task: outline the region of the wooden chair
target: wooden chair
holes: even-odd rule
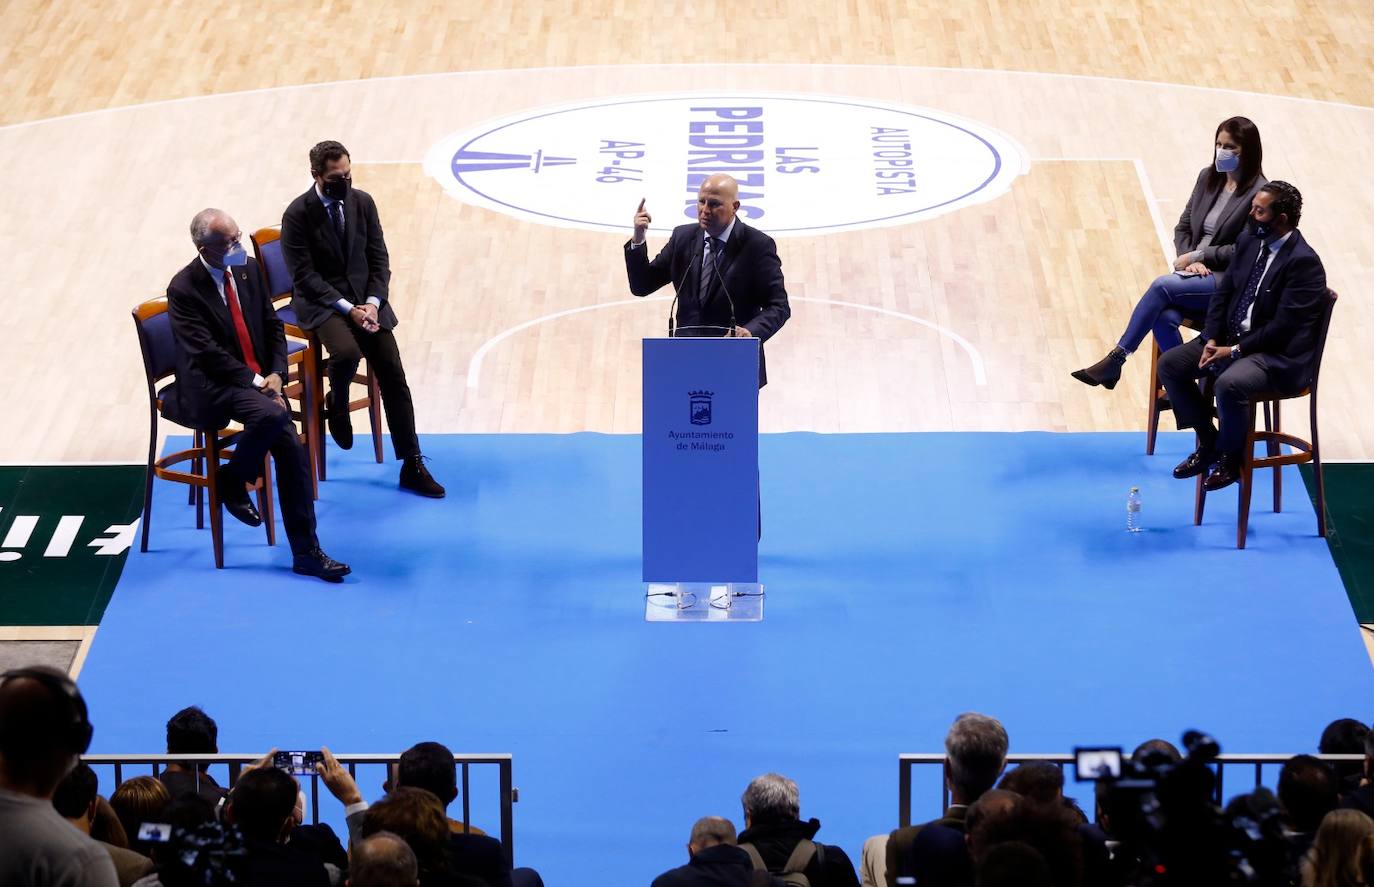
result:
[[[1149,374],[1149,397],[1147,405],[1147,438],[1146,455],[1154,455],[1160,414],[1171,409],[1166,392],[1161,383],[1158,374],[1158,365],[1162,352],[1151,334],[1151,358]],[[1206,317],[1185,316],[1180,322],[1180,328],[1201,331]]]
[[[1324,538],[1327,532],[1323,466],[1321,460],[1318,429],[1318,380],[1332,314],[1338,297],[1336,293],[1328,288],[1319,322],[1318,337],[1309,384],[1297,393],[1270,391],[1258,393],[1252,398],[1249,408],[1249,427],[1243,451],[1239,489],[1237,528],[1237,549],[1245,549],[1254,476],[1256,470],[1273,468],[1273,512],[1281,512],[1282,466],[1312,462],[1316,491],[1317,534]],[[1308,396],[1311,441],[1282,432],[1280,407],[1283,401]],[[1202,522],[1207,492],[1203,484],[1204,477],[1200,474],[1197,479],[1194,522],[1198,526]],[[1257,409],[1263,405],[1265,425],[1264,431],[1255,431]],[[1265,443],[1266,456],[1254,456],[1255,443]],[[1210,374],[1205,385],[1209,393],[1213,384]],[[1288,445],[1293,452],[1282,453],[1282,445]]]
[[[196,528],[204,528],[204,506],[208,503],[215,567],[224,566],[223,517],[216,476],[220,463],[232,455],[232,448],[241,430],[229,430],[224,426],[213,428],[194,428],[169,415],[164,418],[193,430],[193,447],[161,457],[156,456],[158,423],[169,395],[177,383],[173,381],[158,391],[156,385],[175,373],[174,347],[166,297],[159,297],[140,304],[132,312],[143,358],[150,409],[150,435],[145,484],[140,551],[147,552],[150,533],[153,479],[157,478],[187,484],[190,489],[190,501],[196,505]],[[272,464],[269,456],[264,459],[263,476],[256,486],[259,511],[265,525],[268,545],[276,545],[273,501],[270,491]],[[176,470],[172,467],[185,462],[190,462],[189,471]]]
[[[294,310],[289,304],[293,289],[291,277],[282,253],[279,228],[267,227],[255,231],[250,237],[269,293],[286,328],[288,336],[300,339],[306,343],[310,352],[308,388],[312,393],[308,423],[314,448],[311,452],[311,462],[319,481],[327,480],[326,461],[324,399],[324,382],[328,362],[317,335],[298,326]],[[371,429],[375,461],[384,462],[381,431],[381,396],[374,373],[364,359],[364,371],[355,375],[353,381],[366,387],[365,396],[348,402],[348,411],[367,410]]]

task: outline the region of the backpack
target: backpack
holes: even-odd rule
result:
[[[784,864],[783,869],[775,874],[779,876],[779,880],[788,887],[811,887],[809,879],[804,873],[814,857],[821,866],[824,862],[824,855],[821,846],[804,838],[796,846]],[[761,856],[752,844],[746,843],[737,845],[749,855],[755,872],[767,874],[769,870]]]

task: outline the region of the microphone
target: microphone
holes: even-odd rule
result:
[[[691,270],[700,260],[703,247],[703,242],[701,238],[697,238],[697,246],[693,251],[692,256],[687,264],[682,276],[674,287],[674,296],[670,305],[670,311],[668,319],[668,334],[670,338],[675,336],[675,310],[679,295],[680,288],[684,283]]]
[[[737,325],[736,321],[735,308],[732,298],[721,274],[719,270],[719,265],[713,255],[712,268],[716,279],[719,283],[726,298],[730,311],[730,331],[729,335],[733,336]]]

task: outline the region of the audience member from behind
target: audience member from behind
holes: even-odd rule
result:
[[[382,830],[355,843],[350,854],[349,875],[345,887],[419,887],[418,865],[415,855],[406,842],[397,835]]]
[[[227,821],[237,827],[242,835],[247,854],[244,864],[246,883],[259,887],[297,887],[327,887],[329,878],[323,863],[311,852],[284,842],[295,824],[293,814],[298,792],[297,782],[283,771],[269,766],[260,766],[243,773],[231,791],[225,813]]]
[[[735,828],[730,821],[721,817],[710,816],[699,819],[693,826],[687,846],[689,863],[665,872],[653,880],[651,887],[749,887],[760,883],[774,880],[757,871],[748,853],[738,848]]]
[[[479,887],[489,883],[476,876],[456,872],[451,863],[449,852],[449,830],[442,805],[432,793],[418,788],[397,787],[382,799],[369,807],[362,819],[359,836],[364,839],[383,832],[394,834],[404,840],[414,853],[418,867],[418,879],[422,887]]]
[[[38,666],[13,670],[0,675],[0,831],[5,847],[0,856],[0,885],[51,884],[78,887],[115,887],[118,883],[115,868],[106,849],[65,822],[52,803],[53,793],[88,748],[92,733],[85,703],[73,680],[56,669]]]
[[[1355,719],[1343,718],[1332,722],[1324,729],[1319,742],[1319,753],[1324,755],[1331,754],[1365,755],[1365,741],[1370,732],[1365,724]],[[1358,761],[1328,762],[1338,778],[1338,789],[1342,803],[1362,785],[1365,767]]]
[[[1303,887],[1367,887],[1360,874],[1360,852],[1362,844],[1374,834],[1374,820],[1358,810],[1334,810],[1322,820],[1311,849],[1302,861],[1301,874]]]
[[[1343,807],[1358,809],[1374,818],[1374,730],[1366,733],[1363,740],[1363,750],[1364,756],[1363,769],[1360,787],[1346,795],[1341,803]]]
[[[150,849],[147,842],[139,838],[140,827],[145,823],[159,823],[164,821],[164,813],[171,799],[166,787],[152,776],[138,776],[126,780],[117,787],[109,800],[129,840],[131,849],[146,855]]]
[[[897,876],[911,873],[898,870],[910,856],[910,849],[921,829],[930,824],[945,825],[962,832],[968,806],[994,786],[1005,765],[1009,742],[1005,728],[994,718],[971,712],[957,716],[945,737],[948,776],[946,780],[952,802],[941,817],[929,823],[896,829],[888,835],[873,836],[865,842],[862,855],[862,868],[865,887],[895,887]]]
[[[979,865],[975,882],[978,887],[1061,887],[1054,880],[1048,863],[1035,848],[1022,842],[1010,842],[996,845],[982,859]]]
[[[840,847],[812,841],[822,825],[818,819],[800,820],[799,790],[795,782],[779,774],[769,773],[756,778],[748,785],[741,798],[746,829],[739,836],[739,846],[747,852],[752,847],[757,856],[755,867],[761,862],[768,872],[778,875],[802,873],[812,887],[841,887],[859,884],[852,862]]]
[[[977,835],[970,843],[980,849],[973,859],[978,883],[983,883],[985,866],[1000,844],[1019,843],[1032,847],[1046,863],[1051,876],[1049,881],[1057,887],[1075,887],[1083,883],[1082,840],[1075,815],[1060,804],[1044,804],[1023,798],[1019,803],[993,812],[977,824]]]
[[[1300,857],[1309,848],[1324,817],[1338,805],[1337,780],[1330,768],[1322,760],[1310,755],[1298,755],[1285,762],[1281,769],[1278,782],[1278,799],[1288,815],[1295,855]]]
[[[89,836],[99,809],[98,778],[95,772],[83,762],[78,764],[57,788],[53,796],[52,803],[57,812],[81,833]],[[151,872],[153,868],[153,861],[146,856],[125,848],[106,843],[100,843],[114,863],[120,887],[127,887]]]
[[[198,706],[191,706],[176,713],[166,724],[166,749],[168,754],[218,754],[217,723]],[[216,807],[228,793],[207,773],[208,763],[197,762],[193,766],[171,761],[158,777],[174,799],[184,793],[197,793]]]

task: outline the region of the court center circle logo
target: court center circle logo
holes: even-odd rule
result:
[[[645,200],[659,235],[696,218],[696,194],[703,179],[714,173],[730,173],[740,184],[741,217],[774,236],[804,236],[911,223],[1002,195],[1028,166],[1023,149],[1007,135],[991,127],[941,111],[850,98],[781,93],[686,93],[631,97],[534,109],[474,126],[443,139],[428,151],[424,168],[447,192],[464,202],[526,220],[564,227],[625,232],[640,198]]]

